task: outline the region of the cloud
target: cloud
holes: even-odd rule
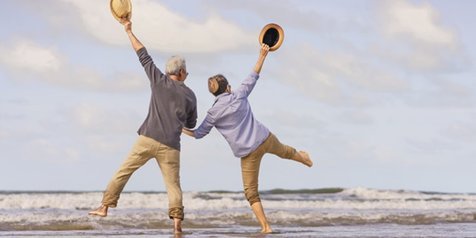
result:
[[[441,135],[442,135],[446,138],[452,139],[452,140],[460,142],[464,142],[464,144],[470,144],[468,143],[474,144],[475,141],[476,143],[476,123],[472,122],[472,118],[471,117],[471,122],[469,121],[460,121],[457,123],[453,123],[449,125],[445,128],[441,130]]]
[[[87,65],[75,64],[70,63],[68,57],[61,54],[59,50],[52,46],[45,46],[28,39],[18,39],[13,43],[7,43],[0,47],[0,66],[2,65],[14,75],[14,79],[19,78],[23,79],[28,78],[35,80],[39,80],[61,86],[70,88],[101,91],[136,91],[146,88],[147,82],[142,75],[121,71],[117,71],[110,73],[103,73],[96,70]]]
[[[438,12],[428,3],[424,3],[420,5],[415,5],[405,1],[386,1],[382,13],[385,17],[385,32],[391,36],[398,36],[409,37],[415,41],[422,44],[427,44],[450,47],[456,47],[455,37],[451,31],[438,24]]]
[[[133,2],[133,8],[132,19],[134,32],[143,43],[149,48],[161,51],[170,52],[210,52],[226,50],[234,50],[250,44],[255,43],[255,39],[250,37],[247,33],[237,26],[227,21],[218,15],[214,14],[209,15],[203,22],[198,22],[181,15],[169,9],[157,2],[149,0],[137,0]],[[86,30],[95,37],[106,43],[116,45],[130,45],[122,27],[111,15],[107,1],[101,7],[96,0],[82,1],[62,0],[73,5],[78,10]]]
[[[37,73],[48,73],[57,72],[62,66],[62,62],[61,58],[55,49],[42,47],[35,43],[27,40],[19,40],[21,41],[12,46],[14,47],[0,47],[0,63],[4,64],[13,69],[21,71],[23,70],[30,71]]]
[[[373,93],[378,93],[383,92],[392,93],[399,92],[409,88],[407,82],[398,77],[398,75],[381,68],[377,62],[371,57],[365,57],[358,52],[350,50],[346,52],[342,51],[323,50],[319,50],[313,46],[304,44],[304,45],[294,47],[292,50],[283,50],[279,56],[280,66],[274,76],[283,81],[296,87],[301,91],[310,96],[327,103],[334,104],[340,104],[344,103],[354,105],[364,105],[369,103]]]
[[[448,27],[443,25],[437,10],[430,3],[414,4],[407,1],[383,1],[380,5],[379,11],[380,15],[380,32],[391,42],[386,42],[382,45],[376,46],[377,52],[384,58],[396,62],[408,69],[415,71],[429,72],[436,71],[459,71],[466,68],[470,63],[456,34]]]
[[[27,142],[21,153],[24,155],[23,158],[32,158],[49,161],[75,162],[79,161],[80,157],[79,149],[71,146],[66,146],[62,145],[62,142],[55,141],[45,138],[38,138]]]
[[[256,17],[257,19],[270,21],[270,19],[279,24],[283,23],[287,26],[295,28],[312,30],[323,29],[321,28],[331,29],[335,26],[334,21],[327,21],[330,19],[320,17],[320,14],[311,7],[314,4],[296,4],[292,1],[278,1],[268,0],[256,1],[252,0],[232,1],[208,0],[209,8],[213,8],[217,11],[224,12],[240,11],[243,13],[252,13],[250,17]]]
[[[0,130],[0,141],[8,139],[10,137],[10,133],[3,128],[0,128],[3,130]]]
[[[90,102],[84,102],[71,107],[70,111],[68,113],[68,120],[72,122],[75,128],[80,128],[79,131],[89,134],[114,134],[114,135],[134,132],[138,127],[143,117],[143,112],[139,113],[135,111],[125,108],[123,104],[120,109],[110,105],[106,106]],[[133,104],[128,107],[134,106]]]
[[[342,110],[337,116],[335,120],[344,123],[355,125],[370,125],[374,123],[374,119],[372,115],[365,110],[359,109],[360,110],[354,109],[349,109],[345,110]]]

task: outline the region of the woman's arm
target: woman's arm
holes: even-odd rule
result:
[[[254,88],[259,77],[259,74],[262,68],[264,62],[269,50],[269,46],[265,44],[262,44],[259,56],[254,68],[253,72],[247,77],[237,89],[235,92],[240,96],[238,97],[248,97],[248,96]]]
[[[261,51],[260,49],[260,54],[256,64],[254,68],[254,73],[255,71],[258,75],[259,74],[261,70],[264,63],[266,57],[269,51],[269,46],[265,44],[262,44]]]
[[[203,138],[204,136],[208,135],[211,130],[214,126],[215,121],[212,116],[210,112],[210,110],[207,114],[207,115],[203,121],[200,125],[200,126],[195,129],[195,130],[187,128],[183,128],[182,131],[184,134],[188,135],[197,139]]]

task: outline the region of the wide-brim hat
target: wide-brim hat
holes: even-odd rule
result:
[[[263,27],[260,34],[259,39],[260,44],[265,44],[269,46],[270,47],[269,51],[274,51],[278,49],[281,45],[283,43],[284,37],[284,32],[282,28],[278,25],[274,23],[270,23]]]
[[[121,21],[124,19],[130,20],[132,12],[132,5],[130,1],[131,0],[110,0],[110,9],[112,14],[116,20]]]

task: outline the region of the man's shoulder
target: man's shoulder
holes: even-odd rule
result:
[[[185,94],[192,96],[195,100],[196,98],[196,96],[193,90],[187,86],[188,85],[183,84],[184,93],[187,93]]]

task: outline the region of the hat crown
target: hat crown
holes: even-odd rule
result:
[[[130,20],[131,16],[132,9],[132,5],[130,1],[131,0],[110,0],[110,6],[111,12],[115,19],[119,21],[122,21],[120,20],[125,19]]]

